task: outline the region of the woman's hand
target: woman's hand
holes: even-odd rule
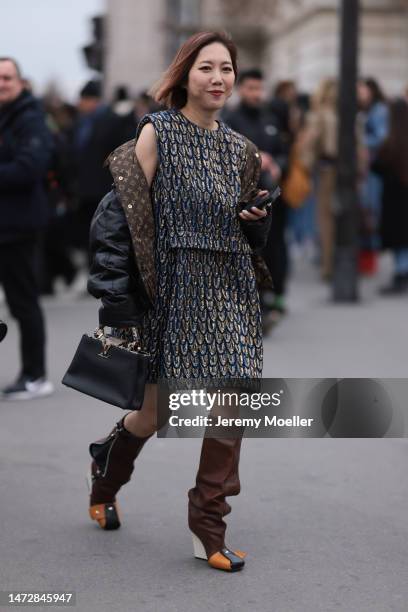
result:
[[[255,207],[251,207],[251,212],[243,210],[239,214],[240,218],[246,221],[255,221],[265,217],[267,214],[266,210],[259,209]],[[267,190],[259,190],[257,196],[265,196],[268,192]]]

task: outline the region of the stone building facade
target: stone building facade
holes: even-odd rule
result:
[[[109,97],[116,85],[126,84],[135,92],[148,87],[156,81],[173,56],[179,45],[188,35],[201,29],[227,29],[239,46],[241,68],[256,65],[262,66],[270,86],[282,79],[294,79],[302,92],[311,92],[323,77],[336,75],[338,68],[340,0],[248,0],[244,3],[240,0],[150,0],[142,2],[133,0],[107,0],[106,92]],[[408,0],[363,0],[360,33],[360,74],[376,77],[391,96],[400,93],[408,83]]]

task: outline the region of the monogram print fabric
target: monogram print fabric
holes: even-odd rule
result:
[[[153,306],[145,316],[140,329],[142,347],[151,353],[150,383],[159,379],[182,380],[191,388],[237,385],[237,381],[260,378],[262,370],[262,341],[260,309],[251,249],[241,229],[236,206],[241,196],[241,175],[246,171],[248,150],[247,141],[220,121],[216,131],[206,130],[189,121],[182,113],[173,109],[145,116],[139,125],[138,133],[149,120],[153,125],[156,133],[159,162],[151,190],[155,232],[154,250],[156,278],[156,294]],[[249,193],[255,188],[250,183],[256,179],[256,165],[245,186]]]
[[[245,161],[241,175],[241,188],[240,201],[247,202],[256,197],[258,190],[258,183],[260,178],[261,168],[261,161],[259,152],[253,143],[249,139],[244,138],[246,144]]]
[[[155,299],[156,289],[156,277],[154,263],[154,253],[155,235],[154,220],[148,184],[135,154],[135,139],[122,145],[111,154],[107,161],[123,208],[128,222],[138,268],[148,296],[153,303]]]

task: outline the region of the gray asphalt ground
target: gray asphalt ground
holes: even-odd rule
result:
[[[118,532],[104,532],[88,519],[85,475],[88,464],[87,443],[107,433],[122,412],[70,390],[58,384],[83,332],[94,329],[98,304],[90,298],[78,297],[75,289],[56,298],[44,300],[49,332],[48,348],[50,377],[57,385],[54,397],[22,403],[1,402],[0,453],[0,590],[77,591],[76,610],[83,612],[105,611],[180,612],[191,610],[301,612],[404,612],[408,611],[407,440],[287,439],[244,439],[240,470],[242,493],[231,499],[233,511],[228,518],[228,545],[248,551],[246,567],[241,573],[229,574],[212,570],[205,562],[194,559],[187,524],[187,491],[193,484],[199,456],[200,439],[152,439],[139,457],[133,479],[119,496],[124,525]],[[290,313],[265,342],[265,377],[407,377],[407,298],[385,300],[376,296],[378,280],[364,282],[361,305],[337,306],[327,302],[328,289],[317,281],[317,273],[303,262],[297,262],[289,300]],[[9,335],[0,347],[0,386],[9,382],[17,372],[16,327],[10,320]],[[382,273],[383,281],[390,265],[384,260]]]

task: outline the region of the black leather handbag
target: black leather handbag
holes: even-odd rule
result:
[[[133,341],[117,346],[107,343],[103,328],[98,328],[92,336],[85,334],[83,335],[73,359],[62,381],[63,384],[85,394],[126,410],[139,410],[143,403],[145,385],[148,373],[149,354],[142,351],[138,343],[137,336],[134,330]]]

